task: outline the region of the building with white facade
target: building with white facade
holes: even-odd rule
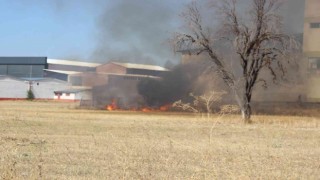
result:
[[[320,102],[320,0],[306,0],[305,9],[304,33],[303,51],[308,68],[307,83],[308,83],[307,87],[307,91],[306,95],[307,101],[314,102]]]

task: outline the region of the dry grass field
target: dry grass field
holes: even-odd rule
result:
[[[311,116],[307,117],[291,116],[253,116],[254,124],[246,125],[242,123],[238,116],[223,116],[209,118],[190,115],[163,113],[109,112],[104,111],[76,109],[76,104],[70,103],[11,101],[1,101],[0,109],[0,179],[320,179],[320,118]]]

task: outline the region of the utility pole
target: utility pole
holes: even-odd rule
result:
[[[32,89],[34,82],[31,80],[28,81],[29,87],[29,91],[32,91]]]

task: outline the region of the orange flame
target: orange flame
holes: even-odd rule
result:
[[[118,109],[117,105],[116,100],[113,99],[111,103],[112,104],[110,104],[106,106],[106,110],[111,111]]]
[[[152,109],[148,107],[145,107],[140,110],[143,112],[151,112],[152,110]]]
[[[168,105],[164,105],[159,108],[160,111],[167,111],[171,108],[171,104],[166,104]]]
[[[118,102],[114,99],[113,98],[110,104],[105,106],[105,109],[109,111],[119,110],[128,111],[133,111],[150,112],[158,112],[162,111],[160,112],[171,110],[169,109],[173,106],[171,104],[167,104],[159,107],[160,108],[145,107],[141,107],[139,108],[135,107],[128,109],[122,109],[118,107],[117,103]]]

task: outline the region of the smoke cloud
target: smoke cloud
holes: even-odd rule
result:
[[[67,1],[63,0],[53,0],[46,2],[42,2],[35,0],[23,1],[18,1],[25,6],[38,6],[49,7],[56,13],[58,18],[66,18],[65,14],[73,8],[78,8],[88,11],[88,15],[92,15],[95,20],[95,29],[92,33],[93,38],[93,42],[87,42],[94,44],[92,49],[87,56],[83,57],[74,53],[71,55],[66,53],[65,58],[72,56],[94,61],[98,61],[103,63],[109,60],[117,60],[141,63],[156,64],[162,65],[169,60],[177,60],[181,58],[174,54],[167,40],[171,37],[173,32],[180,31],[183,22],[179,16],[185,7],[191,0],[127,0],[120,0],[116,1],[106,0],[97,0],[83,1],[71,0]],[[284,23],[285,29],[291,33],[302,33],[303,29],[304,7],[305,0],[287,0],[283,7]],[[252,0],[238,0],[241,8],[245,11],[248,7],[247,4]],[[200,0],[200,4],[207,5],[207,0]],[[208,21],[212,21],[211,17]]]
[[[286,3],[283,8],[284,8],[283,12],[284,20],[284,27],[287,32],[292,33],[303,33],[304,15],[305,0],[287,0]]]
[[[184,6],[181,0],[173,2],[170,0],[155,1],[145,0],[120,0],[112,7],[107,7],[102,15],[97,21],[97,27],[98,29],[96,50],[93,52],[92,59],[96,59],[100,61],[105,61],[108,59],[127,61],[141,63],[147,63],[164,64],[165,61],[169,60],[177,59],[171,49],[167,41],[178,26],[179,18],[178,16]]]

